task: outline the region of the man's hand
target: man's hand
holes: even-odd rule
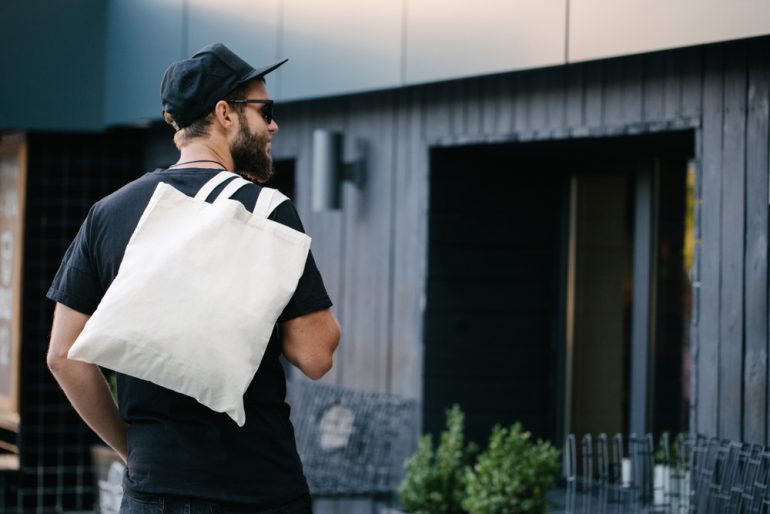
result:
[[[47,358],[48,367],[79,415],[103,441],[116,450],[125,463],[127,456],[126,429],[127,425],[120,417],[118,409],[112,397],[108,384],[99,368],[95,365],[67,359],[67,353],[83,329],[89,317],[58,302],[55,310],[51,337]]]
[[[318,380],[331,369],[333,361],[332,357],[340,338],[340,327],[330,309],[323,309],[292,319],[281,324],[281,330],[284,355],[288,361],[298,368],[311,379]]]

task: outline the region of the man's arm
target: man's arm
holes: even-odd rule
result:
[[[311,379],[318,380],[331,369],[333,361],[332,357],[340,338],[340,326],[329,308],[305,314],[282,323],[281,330],[284,355],[288,361],[298,368]]]
[[[57,303],[55,311],[50,343],[47,358],[47,363],[50,370],[77,412],[88,425],[106,443],[118,452],[125,462],[127,449],[126,436],[127,424],[122,421],[106,380],[96,365],[68,359],[67,353],[83,329],[89,317],[62,304]]]

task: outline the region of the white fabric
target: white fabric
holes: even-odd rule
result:
[[[248,212],[241,203],[228,197],[248,182],[238,177],[230,181],[212,204],[204,201],[216,186],[236,175],[223,171],[205,185],[194,199],[163,183],[158,185],[129,242],[117,276],[68,354],[69,358],[92,363],[142,379],[190,396],[213,410],[226,413],[241,427],[245,422],[243,396],[261,362],[275,323],[296,289],[309,251],[310,237],[265,217],[287,197],[272,189],[262,188],[259,215]]]
[[[220,172],[201,187],[197,193],[194,198],[201,201],[205,201],[210,195],[217,186],[228,180],[233,178],[233,174],[229,172]]]

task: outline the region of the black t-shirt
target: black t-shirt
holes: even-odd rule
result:
[[[272,508],[307,494],[308,490],[296,449],[293,428],[289,420],[289,407],[285,402],[286,384],[279,358],[281,351],[280,337],[276,325],[260,366],[244,397],[246,424],[241,428],[225,414],[214,412],[192,398],[139,379],[121,374],[117,376],[120,415],[128,424],[128,466],[123,485],[130,492],[191,496],[214,501],[247,505],[257,509]],[[218,170],[188,169],[152,171],[94,204],[65,256],[47,297],[85,314],[92,314],[117,273],[126,247],[142,213],[159,182],[165,182],[192,197]],[[331,306],[322,279],[310,253],[302,276],[292,298],[278,320],[284,321]],[[269,218],[297,230],[304,231],[294,206],[287,200],[277,207]],[[262,187],[252,184],[240,189],[233,198],[242,202],[247,209],[252,210]],[[211,193],[210,202],[225,187],[224,183]]]

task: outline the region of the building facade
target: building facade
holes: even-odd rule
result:
[[[20,241],[9,254],[17,282],[7,284],[19,306],[9,317],[7,388],[0,384],[0,403],[7,413],[0,432],[10,469],[0,472],[7,512],[57,512],[89,509],[95,488],[89,454],[94,438],[76,417],[44,366],[52,309],[43,293],[91,203],[134,177],[176,160],[170,129],[160,124],[156,85],[166,64],[213,40],[251,49],[255,63],[286,55],[291,63],[267,85],[279,101],[273,155],[302,217],[345,335],[326,383],[359,390],[388,392],[419,401],[421,433],[441,430],[444,409],[458,402],[466,412],[469,436],[482,444],[492,424],[520,421],[535,434],[559,443],[568,432],[689,432],[768,444],[768,277],[767,272],[770,76],[770,4],[756,1],[742,10],[689,11],[649,20],[640,4],[621,12],[588,0],[521,4],[517,10],[495,2],[473,15],[452,1],[441,11],[410,1],[362,12],[346,4],[323,14],[298,1],[265,2],[265,18],[246,1],[224,2],[216,8],[202,1],[88,3],[57,13],[77,27],[93,22],[94,32],[74,31],[57,44],[64,50],[82,50],[86,55],[65,65],[38,48],[41,61],[57,61],[64,100],[52,86],[3,83],[4,97],[27,99],[2,105],[4,203],[11,189],[20,207],[9,218]],[[363,182],[342,181],[339,210],[313,210],[314,134],[319,129],[341,134],[343,162],[363,162]],[[317,512],[377,512],[393,501],[318,499]],[[41,77],[33,62],[21,63],[25,83]],[[2,7],[23,20],[34,7]],[[14,49],[41,46],[17,34]],[[14,50],[5,50],[3,69],[10,69]]]

